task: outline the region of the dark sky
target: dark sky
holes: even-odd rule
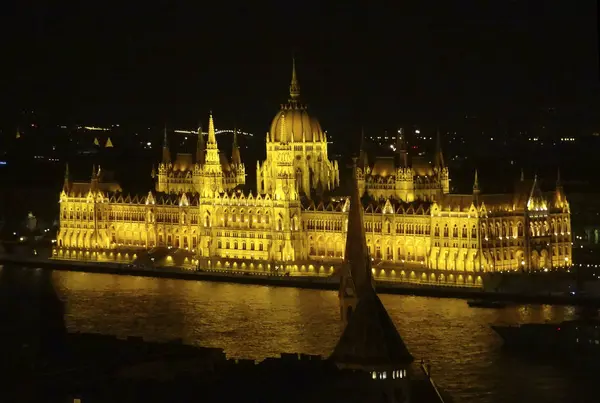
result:
[[[3,29],[11,45],[8,58],[13,77],[7,83],[12,107],[31,108],[61,118],[159,123],[163,121],[193,125],[213,109],[216,121],[229,126],[235,121],[252,130],[265,132],[280,103],[287,99],[292,54],[296,55],[302,95],[326,128],[332,131],[357,130],[358,126],[377,127],[410,121],[440,120],[467,112],[502,115],[548,106],[589,104],[596,99],[599,83],[595,0],[560,1],[400,1],[392,8],[365,5],[379,2],[341,2],[335,7],[309,1],[249,2],[244,6],[222,0],[209,7],[203,0],[185,3],[156,0],[143,2],[123,1],[120,6],[100,1],[22,2]],[[268,8],[254,3],[270,3]]]

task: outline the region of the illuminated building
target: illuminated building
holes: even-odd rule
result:
[[[296,274],[329,274],[342,263],[346,238],[349,197],[327,198],[327,191],[340,186],[338,163],[327,158],[327,136],[316,119],[300,101],[300,91],[294,65],[289,100],[276,115],[266,136],[267,159],[257,163],[257,192],[244,192],[240,187],[245,181],[245,170],[235,138],[231,159],[220,153],[216,140],[213,118],[210,114],[207,141],[200,134],[195,154],[178,154],[172,163],[167,137],[164,141],[162,160],[155,175],[157,188],[145,195],[125,196],[118,185],[105,180],[100,169],[94,170],[90,181],[73,183],[67,174],[60,198],[60,228],[54,252],[55,258],[116,260],[127,262],[165,247],[171,250],[166,264],[265,271],[280,269]],[[356,172],[359,190],[369,194],[363,200],[366,241],[376,278],[440,284],[479,285],[482,272],[564,268],[571,266],[571,235],[569,206],[559,180],[554,191],[542,193],[537,178],[530,182],[522,176],[512,194],[481,194],[476,172],[472,194],[449,194],[449,171],[445,165],[438,134],[437,148],[433,165],[408,153],[403,136],[398,136],[396,158],[376,158],[371,165],[362,150]]]

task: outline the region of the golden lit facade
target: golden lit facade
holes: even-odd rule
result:
[[[238,186],[245,183],[245,172],[235,140],[232,158],[228,160],[218,151],[211,114],[207,142],[200,135],[194,164],[190,154],[180,155],[172,164],[166,140],[156,179],[156,191],[142,196],[125,196],[117,184],[104,180],[100,169],[95,169],[90,182],[73,183],[67,175],[60,197],[60,227],[54,252],[55,258],[131,262],[166,248],[170,257],[165,264],[218,269],[223,268],[270,271],[282,268],[292,274],[331,274],[343,261],[350,201],[348,197],[326,198],[327,191],[339,186],[338,164],[327,157],[327,137],[318,123],[298,101],[299,89],[294,68],[289,102],[277,114],[267,135],[267,160],[257,166],[257,193],[245,192]],[[522,177],[512,194],[481,195],[476,174],[472,195],[449,194],[449,173],[444,164],[439,141],[433,164],[427,164],[417,158],[410,159],[400,136],[397,159],[376,159],[371,166],[362,152],[357,169],[358,188],[368,194],[363,199],[366,240],[376,278],[411,282],[479,286],[484,272],[565,268],[571,266],[570,210],[559,179],[555,191],[541,193],[537,179],[529,182]]]

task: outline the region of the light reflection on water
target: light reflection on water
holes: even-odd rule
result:
[[[160,340],[179,338],[190,344],[224,348],[228,356],[259,359],[285,352],[300,352],[327,356],[333,349],[341,331],[337,292],[149,278],[69,272],[54,272],[53,276],[57,290],[66,303],[66,321],[70,331],[101,332],[124,336],[142,336],[147,339]],[[576,317],[575,308],[543,305],[516,306],[503,309],[470,309],[464,300],[388,295],[380,296],[410,350],[417,359],[423,358],[431,362],[435,380],[454,397],[456,402],[594,402],[578,396],[594,396],[591,375],[574,371],[569,367],[556,364],[545,364],[500,351],[501,342],[488,324],[511,324],[529,322],[557,322]]]

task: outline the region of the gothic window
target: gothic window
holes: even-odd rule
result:
[[[462,232],[462,238],[467,238],[467,229],[466,225],[463,225]]]
[[[471,234],[471,238],[475,239],[476,238],[477,238],[476,226],[474,224],[472,227]]]
[[[449,230],[447,225],[445,225],[444,228],[444,237],[448,237],[449,235]]]
[[[391,233],[391,226],[390,222],[387,222],[387,233]]]
[[[456,224],[455,224],[453,228],[453,237],[456,238],[458,237],[458,228]]]
[[[518,236],[522,237],[523,235],[523,226],[521,222],[519,222],[517,226],[517,232]]]
[[[440,235],[440,230],[438,225],[436,224],[434,232],[434,236],[439,237]]]

